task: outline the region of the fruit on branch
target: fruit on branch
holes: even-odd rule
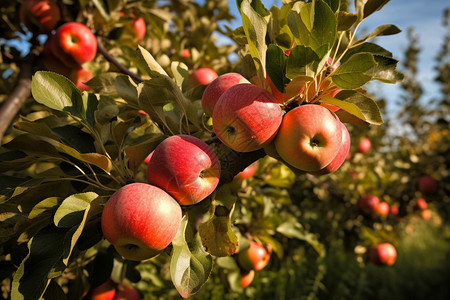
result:
[[[242,171],[237,174],[234,178],[240,180],[242,180],[250,178],[255,174],[257,166],[257,165],[256,161],[248,166]]]
[[[198,85],[207,85],[209,84],[218,77],[217,73],[211,69],[209,68],[199,68],[191,73],[189,76],[189,85],[190,87],[194,87]]]
[[[124,30],[121,37],[132,37],[132,39],[136,42],[138,42],[144,39],[146,32],[146,25],[145,20],[141,17],[131,13],[130,16],[131,20],[128,21],[125,25]],[[125,16],[125,12],[120,12],[119,16],[123,17]]]
[[[334,113],[322,106],[313,104],[306,104],[295,108],[288,112],[284,117],[279,131],[275,139],[275,146],[278,153],[282,159],[292,166],[303,171],[313,172],[318,171],[331,163],[338,153],[342,143],[342,130],[341,123]]]
[[[358,206],[361,211],[367,214],[369,214],[373,213],[380,202],[378,197],[370,194],[363,196],[358,199]]]
[[[219,99],[213,111],[213,129],[219,139],[228,147],[238,152],[251,152],[262,148],[269,144],[275,137],[282,121],[283,111],[271,93],[261,87],[251,84],[244,84],[235,85],[226,90]]]
[[[263,269],[268,263],[270,259],[271,251],[271,247],[266,248],[262,245],[254,241],[251,241],[249,247],[237,253],[237,260],[239,265],[243,270],[248,271],[252,270],[259,271]]]
[[[390,266],[394,264],[396,260],[397,256],[397,252],[395,248],[392,244],[388,243],[382,243],[378,245],[371,248],[369,252],[369,256],[371,260],[371,261],[378,265],[385,265]]]
[[[249,83],[249,81],[240,74],[231,72],[221,75],[212,81],[206,88],[202,96],[202,106],[204,111],[206,115],[212,116],[214,108],[217,102],[220,97],[226,90],[235,85],[241,83]]]
[[[394,205],[390,206],[390,213],[395,216],[398,215],[399,211],[399,209],[397,205]]]
[[[69,74],[69,78],[76,86],[80,91],[89,91],[90,89],[91,88],[84,84],[92,78],[92,71],[90,70],[85,69],[82,67],[78,68],[80,69],[75,69]]]
[[[427,205],[428,207],[426,200],[423,198],[419,198],[416,202],[416,209],[420,210],[424,210],[427,209]]]
[[[386,202],[379,202],[378,205],[375,206],[374,211],[375,214],[383,218],[387,217],[389,213],[390,209],[388,203]]]
[[[358,146],[358,151],[362,153],[364,153],[368,152],[371,148],[371,141],[367,138],[363,138],[360,142]]]
[[[103,210],[101,221],[102,230],[105,237],[116,249],[118,253],[127,259],[138,261],[147,259],[156,255],[171,243],[175,236],[181,223],[182,214],[181,207],[171,196],[161,189],[155,186],[143,183],[132,183],[122,187],[118,190],[110,197]]]
[[[61,18],[60,10],[58,5],[52,0],[24,0],[21,5],[19,12],[19,16],[20,20],[29,31],[35,34],[43,33],[47,33],[54,29]]]
[[[141,299],[141,297],[138,291],[126,281],[123,282],[123,283],[117,286],[116,290],[116,294],[114,300],[137,300]]]
[[[437,189],[437,182],[435,178],[429,175],[423,175],[425,176],[421,176],[418,181],[418,188],[420,192],[424,195],[430,195],[435,193]]]
[[[82,299],[87,300],[111,300],[115,299],[116,293],[116,284],[110,277],[107,281],[100,285],[92,289],[90,289],[86,296]]]
[[[247,271],[241,271],[241,279],[240,284],[242,288],[244,288],[250,285],[254,279],[255,275],[255,270],[251,270]]]
[[[203,141],[195,137],[187,135],[175,135],[166,139],[155,148],[147,166],[147,179],[148,183],[155,185],[166,191],[182,205],[192,205],[197,203],[204,199],[214,191],[219,181],[220,175],[220,163],[217,157],[210,147]]]
[[[339,169],[340,167],[346,159],[348,155],[350,148],[350,136],[348,130],[345,125],[341,122],[339,121],[342,131],[342,142],[337,154],[333,160],[325,167],[315,172],[311,172],[312,174],[317,175],[322,175],[332,173]]]
[[[61,26],[56,30],[55,37],[51,39],[51,44],[50,46],[53,54],[65,64],[68,68],[79,68],[80,65],[91,60],[95,57],[97,49],[97,42],[95,36],[89,27],[83,24],[75,22],[70,22]]]

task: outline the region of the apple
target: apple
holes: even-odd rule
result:
[[[123,186],[110,197],[105,206],[101,218],[101,225],[104,236],[115,248],[120,255],[127,259],[137,261],[148,259],[158,254],[170,244],[174,238],[181,223],[182,213],[181,207],[171,196],[161,189],[155,186],[143,183],[133,183]]]
[[[19,16],[20,20],[29,31],[36,34],[43,33],[47,33],[54,29],[61,18],[60,10],[58,5],[54,1],[50,0],[24,0],[21,5],[19,12]]]
[[[127,35],[132,37],[134,41],[138,42],[144,39],[146,31],[146,25],[145,20],[141,17],[131,13],[130,15],[131,19],[125,25],[124,32],[126,37],[126,35]],[[119,13],[120,17],[125,17],[125,12],[121,12]]]
[[[269,144],[275,137],[282,121],[283,115],[283,111],[271,93],[261,87],[247,83],[243,83],[232,86],[224,92],[217,102],[213,112],[213,129],[218,138],[227,146],[233,150],[240,152],[251,152],[262,148]]]
[[[399,211],[399,209],[397,205],[392,205],[390,208],[390,213],[395,216],[398,215]]]
[[[394,246],[389,243],[383,243],[371,248],[369,254],[370,258],[375,264],[382,265],[386,265],[390,266],[394,264],[396,260],[397,256],[397,252]]]
[[[421,211],[420,210],[420,215],[422,218],[423,219],[428,221],[431,217],[431,211],[430,209],[426,209]]]
[[[359,152],[364,153],[368,152],[371,148],[371,141],[367,138],[363,138],[358,146],[358,150]]]
[[[337,155],[342,144],[342,130],[341,123],[334,113],[322,106],[313,104],[305,104],[297,107],[289,111],[284,117],[280,128],[275,140],[275,146],[278,153],[283,160],[294,167],[301,170],[311,172],[318,171],[330,164]]]
[[[240,180],[242,180],[250,178],[254,175],[256,171],[257,163],[255,162],[248,166],[242,171],[237,174],[234,178]]]
[[[137,300],[141,299],[141,297],[138,291],[126,281],[124,281],[121,285],[117,286],[116,290],[116,294],[114,300]]]
[[[430,195],[435,193],[437,189],[437,183],[436,179],[429,175],[423,175],[425,176],[421,176],[418,181],[418,188],[420,192],[424,195]]]
[[[241,281],[240,283],[242,288],[244,288],[250,285],[254,279],[255,275],[255,271],[254,270],[250,270],[248,271],[241,271]]]
[[[370,194],[369,194],[359,198],[358,202],[358,206],[360,210],[368,214],[369,214],[373,213],[380,202],[378,197]]]
[[[191,56],[190,50],[188,49],[184,49],[180,52],[180,56],[186,58],[190,58]]]
[[[347,158],[350,148],[350,136],[348,131],[346,127],[343,123],[339,121],[342,129],[342,142],[337,154],[333,160],[325,167],[319,170],[320,171],[311,172],[312,174],[317,175],[322,175],[332,173],[336,171],[343,163]]]
[[[424,210],[427,209],[427,203],[425,199],[421,198],[419,198],[416,203],[416,208],[420,210]]]
[[[116,293],[116,284],[113,280],[109,278],[107,281],[100,285],[94,288],[90,289],[86,296],[82,299],[87,300],[111,300],[115,299]]]
[[[189,85],[190,87],[194,87],[198,85],[207,85],[209,84],[218,77],[217,73],[211,69],[209,68],[199,68],[191,73],[189,76]]]
[[[193,205],[203,200],[214,191],[218,184],[220,176],[220,163],[217,157],[210,147],[203,141],[195,137],[187,135],[175,135],[166,139],[155,148],[147,166],[147,179],[148,183],[155,185],[166,191],[182,205]]]
[[[95,57],[97,49],[97,42],[95,36],[89,27],[83,24],[75,22],[70,22],[61,26],[56,30],[55,37],[51,39],[51,49],[54,55],[64,63],[68,68],[79,68],[81,64],[90,61]]]
[[[286,94],[279,91],[268,75],[266,75],[266,81],[269,86],[270,90],[270,91],[277,101],[277,102],[282,104],[283,103],[287,100],[287,98]]]
[[[389,206],[387,202],[379,202],[378,205],[376,205],[374,209],[374,213],[382,217],[383,218],[387,217],[387,214],[388,216],[390,210]]]
[[[73,81],[76,86],[80,91],[87,91],[91,90],[89,86],[85,85],[85,82],[89,81],[92,77],[92,71],[90,70],[85,69],[82,67],[78,68],[80,69],[74,69],[69,75],[69,79]]]
[[[262,245],[254,241],[251,241],[249,247],[237,253],[237,260],[239,264],[242,269],[247,271],[252,270],[259,271],[263,269],[268,263],[270,259],[271,247],[267,249]]]
[[[206,88],[202,96],[202,100],[201,104],[206,115],[212,116],[214,108],[218,100],[223,93],[230,87],[240,83],[249,83],[249,81],[241,75],[237,73],[228,73],[221,75],[212,81]]]

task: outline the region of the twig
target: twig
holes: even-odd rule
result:
[[[257,160],[265,156],[266,155],[265,150],[261,149],[256,151],[250,152],[239,152],[233,151],[224,157],[220,158],[221,170],[221,174],[219,184],[221,186],[232,181],[235,175],[244,170],[248,166]]]

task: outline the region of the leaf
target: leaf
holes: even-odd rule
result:
[[[360,45],[352,48],[348,50],[341,60],[341,64],[345,62],[354,55],[358,53],[370,53],[374,55],[382,56],[392,58],[392,53],[380,46],[376,44],[367,42],[365,43]]]
[[[286,67],[288,59],[281,48],[273,44],[270,44],[267,50],[266,57],[266,61],[267,73],[270,79],[278,90],[283,93],[285,93],[285,84],[291,81],[286,78]]]
[[[362,20],[366,18],[370,15],[379,10],[386,4],[391,0],[355,0],[355,6],[357,15],[359,20]]]
[[[340,7],[340,1],[342,0],[324,0],[325,3],[331,8],[333,12],[336,12]]]
[[[181,223],[180,228],[172,243],[173,245],[173,250],[170,265],[170,272],[172,281],[177,290],[183,298],[187,298],[198,292],[203,285],[208,279],[211,273],[213,263],[212,256],[204,251],[199,234],[195,232],[185,216]]]
[[[93,89],[96,93],[100,93],[102,96],[121,97],[125,100],[130,103],[137,103],[138,96],[137,89],[137,85],[132,78],[126,75],[120,73],[108,72],[97,75],[86,83],[89,87]]]
[[[187,81],[186,78],[188,78],[189,74],[188,68],[184,63],[180,62],[172,62],[171,65],[171,70],[174,75],[174,78],[177,85],[181,88],[183,88],[183,83],[186,83],[187,85]]]
[[[138,45],[138,48],[136,52],[139,64],[139,65],[143,71],[151,77],[158,77],[161,75],[169,76],[168,75],[165,71],[157,62],[151,54],[145,49],[142,46]]]
[[[306,47],[301,45],[295,45],[292,49],[290,54],[288,58],[287,65],[286,76],[291,79],[300,76],[314,78],[319,62],[319,58],[315,52],[310,47]]]
[[[404,80],[404,75],[397,71],[397,66],[398,60],[384,56],[374,55],[374,58],[376,62],[376,66],[372,68],[366,73],[371,75],[373,80],[377,80],[386,83],[395,83]]]
[[[85,210],[87,209],[92,201],[98,197],[97,193],[91,192],[86,192],[72,195],[63,200],[63,201],[56,212],[54,216],[54,222],[57,227],[66,228],[72,227],[80,223]]]
[[[356,23],[357,19],[357,15],[346,11],[339,11],[337,15],[337,30],[340,31],[344,31],[349,29]]]
[[[28,219],[33,219],[41,215],[46,212],[51,211],[55,208],[57,207],[60,202],[58,198],[59,197],[50,197],[41,201],[37,204],[36,204],[28,215]]]
[[[387,25],[382,25],[378,27],[368,35],[365,37],[357,41],[350,45],[350,48],[353,47],[360,45],[372,38],[379,36],[384,36],[397,34],[401,32],[401,31],[397,26],[390,24],[385,24]]]
[[[331,75],[332,81],[335,85],[342,89],[355,89],[360,87],[372,79],[370,75],[366,74],[366,70],[367,71],[374,67],[376,63],[372,55],[368,53],[357,53],[352,56],[335,70]]]
[[[298,223],[294,220],[290,220],[283,223],[275,229],[280,233],[289,238],[294,238],[305,241],[313,247],[320,257],[325,257],[326,252],[324,245],[320,243],[316,235],[309,232],[305,232],[304,228]]]

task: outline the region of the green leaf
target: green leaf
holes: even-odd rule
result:
[[[172,243],[173,245],[173,250],[170,265],[170,271],[172,282],[182,297],[187,298],[198,292],[203,285],[208,279],[211,273],[213,263],[212,256],[204,251],[199,234],[195,232],[192,225],[188,224],[188,220],[185,216],[182,221],[178,232]]]
[[[392,58],[392,53],[380,46],[376,44],[367,42],[355,47],[348,50],[341,60],[341,64],[345,62],[354,55],[360,53],[370,53],[374,55],[382,56]]]
[[[340,1],[342,0],[324,0],[325,3],[329,5],[328,6],[332,9],[333,12],[339,11],[338,10],[340,7]]]
[[[379,10],[386,4],[391,0],[355,0],[355,6],[357,15],[359,20],[362,20],[366,18],[370,15]]]
[[[280,233],[289,238],[294,238],[305,241],[313,247],[319,255],[321,257],[325,257],[326,251],[324,245],[319,242],[317,235],[311,233],[304,230],[303,226],[294,220],[288,220],[276,228],[276,231]]]
[[[366,73],[371,75],[372,79],[380,81],[386,83],[395,83],[404,80],[404,75],[397,71],[397,66],[398,60],[384,56],[374,55],[374,58],[376,62],[376,66],[372,68]]]
[[[378,36],[385,36],[397,34],[401,32],[401,31],[397,26],[390,24],[385,24],[387,25],[382,25],[378,27],[368,35],[365,37],[357,41],[350,45],[350,47],[354,47],[362,44],[370,39],[374,38]]]
[[[337,86],[342,89],[355,89],[360,87],[372,79],[372,77],[368,74],[366,74],[367,71],[376,66],[376,63],[372,55],[368,53],[357,53],[352,56],[334,71],[331,76],[333,83]]]
[[[285,92],[285,84],[289,82],[290,80],[286,78],[286,67],[288,59],[281,48],[271,43],[267,49],[266,60],[267,73],[270,79],[278,90],[283,93]]]
[[[346,11],[339,11],[337,15],[337,30],[340,31],[344,31],[349,29],[356,23],[357,19],[357,15]]]
[[[85,210],[87,209],[92,201],[98,197],[97,193],[91,192],[86,192],[72,195],[63,200],[63,201],[56,212],[54,216],[54,222],[57,227],[68,228],[80,223]]]
[[[29,219],[33,219],[37,217],[46,212],[51,211],[60,203],[60,200],[56,197],[50,197],[41,201],[37,204],[35,205],[31,211],[28,216]]]
[[[291,79],[300,76],[304,76],[314,78],[316,73],[319,61],[319,58],[312,48],[299,45],[295,45],[292,49],[290,54],[288,58],[287,65],[286,76]]]
[[[139,66],[143,71],[151,77],[158,77],[162,75],[168,76],[168,75],[165,70],[161,67],[150,53],[145,49],[142,46],[138,45],[138,48],[136,52],[139,64]]]

